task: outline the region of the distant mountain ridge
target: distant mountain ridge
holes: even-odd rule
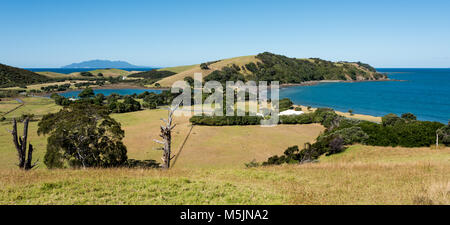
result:
[[[120,61],[100,60],[88,60],[90,61],[86,61],[78,63],[73,63],[69,65],[61,67],[64,68],[147,68],[144,66],[139,66],[133,65],[125,61]]]

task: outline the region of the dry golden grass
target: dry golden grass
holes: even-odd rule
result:
[[[196,64],[194,65],[179,66],[173,67],[169,67],[158,69],[160,71],[170,71],[176,73],[180,73],[184,71],[192,69],[196,67],[199,67],[200,65],[201,64]]]
[[[389,151],[400,151],[395,154],[410,158],[421,159],[423,154],[416,155],[421,149],[415,149],[412,153],[409,149],[375,148],[355,146],[341,155],[324,158],[319,163],[303,165],[290,165],[244,169],[228,169],[202,168],[188,169],[174,168],[169,171],[133,169],[37,170],[29,172],[7,169],[0,170],[0,204],[296,204],[419,204],[450,204],[449,148],[439,151],[428,152],[432,157],[416,161],[389,161],[383,162],[382,158]],[[379,162],[364,162],[370,160],[378,155]],[[355,154],[362,158],[342,157]]]
[[[125,70],[117,69],[98,69],[96,70],[88,71],[91,73],[96,77],[98,77],[97,75],[100,73],[104,74],[103,75],[103,77],[112,77],[127,76],[133,73]],[[82,77],[80,72],[75,72],[70,74],[72,76],[78,77]]]
[[[55,72],[37,72],[35,73],[40,74],[46,76],[50,78],[66,78],[70,77],[73,78],[77,78],[81,76],[77,76],[68,74],[59,73]]]
[[[181,80],[181,81],[186,77],[190,76],[193,77],[195,73],[202,73],[203,78],[208,75],[215,70],[219,70],[226,66],[230,66],[234,64],[239,66],[243,66],[251,62],[256,62],[260,61],[254,57],[256,56],[241,56],[243,57],[238,57],[227,59],[222,60],[213,64],[209,65],[210,70],[202,70],[199,65],[195,65],[178,68],[177,67],[173,68],[168,68],[167,70],[178,72],[178,73],[172,76],[165,78],[157,82],[164,87],[170,87],[175,82]],[[164,68],[161,70],[166,70]]]
[[[178,160],[174,166],[177,168],[195,168],[199,167],[206,168],[244,168],[245,164],[253,160],[264,161],[271,156],[283,154],[284,150],[291,146],[296,145],[302,147],[307,142],[313,142],[318,135],[325,129],[319,125],[313,124],[311,125],[282,125],[274,127],[266,128],[259,126],[241,126],[219,127],[195,126]]]
[[[89,81],[84,81],[79,80],[75,81],[70,81],[56,82],[37,84],[27,86],[27,89],[25,89],[17,87],[13,87],[5,88],[5,90],[41,90],[41,87],[45,87],[53,85],[57,85],[72,84],[71,87],[72,89],[76,89],[74,85],[76,83],[82,83],[91,82]],[[98,86],[92,85],[89,87],[96,87]]]
[[[2,99],[4,100],[0,101],[0,116],[2,116],[6,113],[16,108],[22,104],[17,101],[12,99]]]
[[[286,125],[269,128],[264,128],[260,126],[211,127],[201,126],[195,126],[192,131],[183,149],[176,162],[175,167],[184,168],[241,168],[254,159],[262,161],[275,154],[282,154],[286,148],[295,145],[303,146],[305,142],[313,142],[315,138],[325,129],[319,125],[313,124],[309,125],[294,126]],[[154,159],[159,161],[163,152],[155,150],[161,146],[153,141],[153,139],[159,139],[159,126],[161,123],[160,118],[166,118],[168,113],[164,110],[159,110],[148,110],[124,114],[116,114],[112,116],[123,125],[121,126],[125,131],[125,137],[124,142],[127,147],[129,157],[137,159]],[[191,127],[187,117],[175,117],[175,121],[177,125],[173,135],[173,152],[177,154]]]
[[[123,114],[114,114],[113,117],[114,118],[121,123],[122,127],[125,131],[125,137],[124,142],[127,147],[129,158],[140,159],[153,159],[159,161],[162,156],[162,152],[156,149],[162,146],[152,140],[156,139],[160,140],[159,134],[160,130],[160,126],[162,123],[161,118],[167,119],[167,110],[161,109],[157,110],[147,110]],[[174,122],[178,125],[177,126],[172,135],[172,145],[173,151],[177,151],[184,140],[190,128],[190,124],[187,117],[176,117]]]

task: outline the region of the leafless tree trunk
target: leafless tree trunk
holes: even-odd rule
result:
[[[27,152],[27,138],[28,132],[29,118],[24,119],[24,132],[22,137],[18,137],[17,130],[17,123],[16,119],[13,119],[13,131],[12,129],[13,142],[16,148],[18,155],[19,161],[19,165],[18,163],[19,168],[26,170],[30,170],[36,166],[37,162],[33,164],[32,163],[33,146],[30,143],[28,149],[28,155]]]
[[[171,141],[172,137],[171,133],[174,128],[175,128],[176,124],[173,124],[173,113],[178,109],[179,105],[176,106],[176,107],[168,109],[168,118],[166,121],[165,119],[161,119],[164,123],[164,125],[161,125],[161,132],[160,136],[163,140],[164,141],[154,140],[155,142],[163,145],[163,147],[157,150],[163,150],[163,155],[162,159],[163,163],[163,168],[165,169],[169,169],[171,160],[176,156],[174,154],[172,157],[171,148]]]
[[[438,150],[439,146],[439,133],[437,130],[436,135],[436,150]]]

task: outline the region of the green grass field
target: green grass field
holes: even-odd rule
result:
[[[169,171],[133,169],[43,170],[36,170],[29,172],[23,172],[16,169],[0,169],[0,204],[426,204],[450,204],[449,149],[426,152],[433,157],[420,157],[406,149],[379,148],[369,149],[362,146],[355,146],[341,155],[324,158],[320,163],[304,165],[292,165],[246,169],[186,169],[176,168]],[[385,151],[395,151],[404,158],[422,160],[375,162],[363,162],[375,158],[381,160]],[[367,155],[373,155],[367,158],[354,158],[353,155]],[[429,158],[442,158],[436,161]]]
[[[174,154],[180,154],[171,171],[135,169],[96,169],[76,170],[72,169],[56,170],[47,170],[42,162],[46,147],[46,138],[37,136],[37,122],[30,123],[29,140],[35,147],[34,159],[40,159],[39,168],[29,172],[23,172],[16,168],[17,156],[8,131],[11,127],[10,118],[19,116],[23,113],[34,113],[38,118],[49,112],[55,112],[60,109],[50,99],[40,98],[24,98],[25,105],[7,116],[7,120],[0,123],[0,204],[450,204],[450,149],[373,147],[357,145],[351,147],[346,152],[328,157],[321,157],[319,163],[303,165],[289,165],[246,169],[244,164],[254,159],[262,161],[275,154],[281,154],[287,147],[313,141],[324,128],[319,125],[278,126],[273,128],[263,128],[259,126],[237,127],[193,127],[181,154],[178,150],[191,129],[188,117],[178,117],[174,120],[178,125],[174,131],[173,144]],[[124,142],[128,149],[128,158],[160,160],[161,152],[155,150],[158,145],[152,140],[158,137],[160,119],[167,116],[166,110],[159,109],[112,115],[121,123],[125,133]],[[7,110],[15,105],[14,101],[7,101],[0,105],[0,111]],[[19,132],[23,128],[19,123]]]

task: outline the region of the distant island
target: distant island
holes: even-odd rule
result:
[[[136,66],[124,61],[120,61],[100,60],[89,60],[91,61],[86,61],[78,63],[73,63],[69,65],[61,67],[64,68],[125,68],[148,68],[144,66]]]

